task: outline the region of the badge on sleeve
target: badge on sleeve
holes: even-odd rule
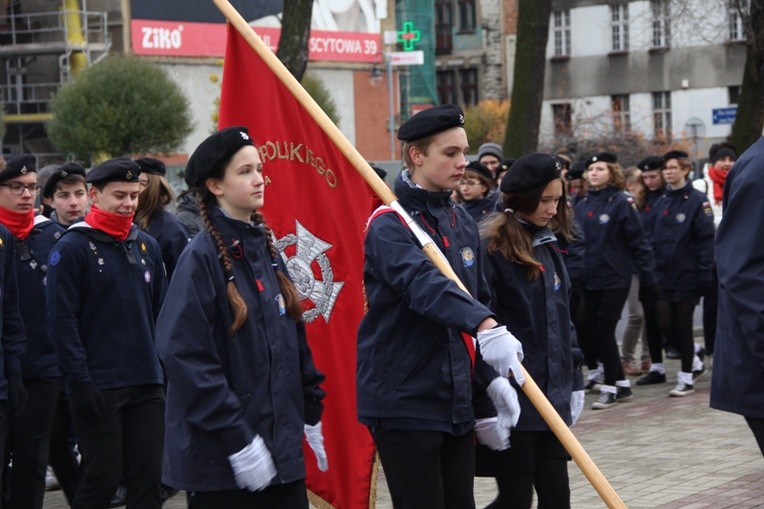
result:
[[[599,217],[599,223],[602,224],[606,224],[609,222],[610,218],[608,214],[601,214]]]
[[[471,247],[468,246],[461,249],[460,251],[462,258],[464,267],[470,267],[474,265],[475,261],[475,255]]]
[[[704,213],[709,217],[713,216],[713,213],[711,205],[709,201],[704,201],[703,204]]]
[[[676,222],[682,224],[680,223],[684,223],[686,219],[686,215],[683,213],[679,213],[677,214],[676,215]]]
[[[61,257],[60,252],[56,250],[51,253],[50,257],[49,262],[51,266],[56,266],[60,261]],[[0,244],[2,242],[1,238],[0,240]]]
[[[286,314],[286,310],[285,301],[282,295],[283,294],[278,294],[275,298],[279,311],[279,315],[282,316]]]

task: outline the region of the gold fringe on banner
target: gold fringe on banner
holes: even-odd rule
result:
[[[376,509],[377,489],[378,475],[380,462],[378,454],[375,454],[375,457],[372,468],[372,473],[370,482],[369,503],[369,509]],[[309,502],[316,509],[335,509],[335,507],[310,490],[307,490]]]

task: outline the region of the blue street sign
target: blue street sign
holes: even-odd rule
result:
[[[712,121],[714,125],[725,124],[733,124],[735,119],[737,110],[737,106],[730,107],[713,109],[712,110]]]

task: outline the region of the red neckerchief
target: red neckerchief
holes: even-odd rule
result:
[[[16,237],[22,240],[26,239],[34,226],[35,209],[31,209],[27,212],[18,212],[8,209],[0,207],[0,222]]]
[[[94,205],[91,205],[90,210],[83,220],[93,228],[104,232],[111,236],[123,241],[127,238],[133,223],[134,214],[127,216],[104,211],[98,208]]]

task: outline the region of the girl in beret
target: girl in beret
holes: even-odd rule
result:
[[[192,508],[245,507],[308,508],[302,447],[304,431],[323,471],[328,468],[321,429],[323,375],[316,370],[306,340],[299,297],[275,244],[273,235],[259,210],[264,203],[263,163],[245,127],[229,127],[209,136],[193,153],[186,168],[185,181],[197,195],[204,227],[181,255],[157,324],[157,346],[167,377],[166,437],[163,476],[163,483],[188,492]]]
[[[492,308],[500,321],[522,342],[526,358],[524,365],[568,426],[576,421],[583,407],[583,378],[581,371],[583,356],[577,346],[569,309],[570,281],[556,235],[573,240],[573,223],[566,201],[559,162],[550,154],[530,154],[520,158],[512,165],[502,183],[501,213],[486,221],[481,230],[482,248],[486,261],[484,269],[492,295]],[[476,475],[496,477],[499,494],[489,508],[531,508],[534,486],[538,496],[538,507],[570,507],[570,494],[567,468],[568,454],[524,393],[520,393],[521,416],[511,435],[511,448],[497,453],[479,445],[476,454]]]
[[[166,207],[174,203],[174,193],[170,185],[164,177],[165,167],[161,161],[153,158],[140,158],[135,161],[142,168],[139,177],[140,192],[134,220],[139,227],[157,240],[160,246],[168,280],[170,280],[180,255],[188,243],[188,235],[184,227],[177,217],[167,211]]]
[[[585,353],[590,370],[590,386],[594,386],[596,381],[591,375],[597,367],[597,360],[603,363],[604,381],[600,387],[600,397],[591,407],[595,409],[606,409],[632,397],[629,379],[625,378],[615,336],[615,330],[628,295],[632,276],[632,266],[635,265],[645,291],[656,288],[654,256],[648,236],[641,223],[634,200],[624,193],[624,176],[615,154],[605,152],[592,156],[587,162],[586,179],[589,185],[587,192],[574,208],[577,222],[582,228],[585,241],[585,268],[583,280],[583,319],[576,322],[581,325],[579,332],[580,344]]]

